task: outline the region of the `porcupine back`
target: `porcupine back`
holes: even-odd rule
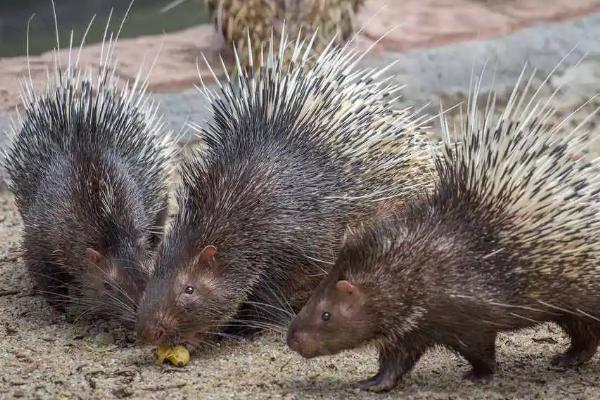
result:
[[[179,213],[159,252],[154,274],[145,296],[147,304],[142,315],[149,315],[174,304],[175,294],[167,294],[180,280],[174,277],[185,272],[202,245],[216,245],[224,283],[216,291],[222,299],[219,304],[203,299],[202,303],[211,310],[194,311],[194,315],[207,314],[226,320],[234,315],[242,303],[267,303],[265,307],[302,304],[309,292],[335,258],[347,225],[354,218],[365,218],[375,212],[382,203],[370,200],[386,196],[403,200],[428,187],[432,179],[432,161],[427,139],[408,110],[396,111],[392,105],[400,88],[381,77],[385,70],[355,70],[360,54],[348,48],[327,48],[309,68],[305,65],[313,42],[299,39],[293,44],[291,62],[283,63],[288,43],[284,38],[276,50],[272,43],[257,65],[246,71],[238,62],[237,77],[220,81],[217,91],[202,88],[211,105],[213,115],[207,127],[198,130],[204,144],[203,151],[184,161],[181,170],[183,185],[178,195]],[[174,320],[181,320],[182,311],[174,312]]]
[[[70,47],[66,66],[61,65],[59,48],[55,54],[55,66],[41,95],[36,93],[30,76],[23,84],[24,111],[13,130],[12,144],[7,153],[6,166],[10,180],[9,186],[13,193],[24,224],[24,259],[40,290],[59,308],[79,298],[82,304],[97,309],[112,304],[121,311],[126,311],[130,320],[134,299],[140,295],[148,272],[140,263],[147,262],[148,251],[158,243],[166,215],[168,189],[167,182],[173,148],[171,134],[162,130],[162,123],[145,92],[147,85],[140,72],[131,86],[115,76],[116,60],[113,53],[116,42],[111,36],[107,43],[103,43],[98,72],[85,71],[79,64],[79,53],[75,56]],[[94,249],[96,263],[90,263],[88,249]],[[106,293],[106,299],[98,293],[104,289],[118,292]]]
[[[357,69],[356,65],[364,55],[346,46],[340,49],[327,47],[310,69],[306,65],[315,35],[309,42],[301,41],[301,34],[295,43],[289,43],[284,33],[278,49],[273,49],[273,39],[267,53],[255,67],[252,62],[249,71],[237,64],[239,77],[220,82],[216,93],[204,88],[204,93],[212,105],[213,117],[207,128],[196,127],[206,144],[206,154],[185,163],[184,175],[190,175],[189,186],[201,186],[194,183],[196,176],[201,179],[212,160],[217,160],[227,154],[237,155],[247,150],[273,143],[291,148],[300,147],[322,152],[328,160],[346,172],[344,191],[350,203],[352,195],[366,199],[397,196],[406,197],[421,191],[432,182],[432,155],[429,141],[419,125],[420,119],[411,114],[409,109],[397,110],[393,104],[399,97],[400,86],[390,82],[391,78],[382,78],[387,69]],[[283,60],[286,50],[291,44],[293,51],[289,65]],[[303,154],[308,160],[312,153],[306,150]]]
[[[166,190],[163,178],[165,167],[170,162],[169,135],[162,133],[162,123],[156,115],[156,109],[144,95],[145,88],[120,86],[119,81],[114,75],[113,65],[107,59],[95,80],[91,73],[84,76],[78,65],[68,65],[64,70],[57,66],[43,94],[35,94],[32,81],[25,81],[23,95],[25,112],[13,133],[15,138],[8,154],[7,167],[9,171],[10,185],[20,209],[26,210],[35,196],[41,182],[56,158],[73,153],[76,148],[110,152],[123,160],[134,174],[144,195],[144,204],[149,213],[155,213],[164,208],[163,200]]]
[[[590,162],[584,155],[590,144],[588,133],[583,131],[585,121],[574,128],[568,128],[568,121],[556,122],[559,118],[551,105],[553,96],[544,101],[539,99],[539,90],[531,89],[532,79],[523,84],[525,69],[502,113],[495,112],[495,95],[489,98],[487,108],[480,110],[474,100],[469,106],[468,119],[461,124],[460,145],[451,144],[451,127],[444,123],[445,149],[443,157],[438,163],[439,182],[433,201],[439,207],[462,207],[461,203],[475,204],[473,210],[486,220],[484,225],[492,228],[490,234],[498,241],[495,247],[519,260],[511,274],[526,274],[528,290],[539,291],[543,286],[549,295],[554,290],[563,291],[568,280],[577,286],[596,281],[600,225],[598,199],[600,190],[596,162]]]
[[[257,197],[247,196],[250,203],[245,206],[238,204],[238,212],[251,208],[264,190],[265,197],[271,195],[273,206],[305,215],[306,221],[288,218],[271,239],[286,241],[285,231],[305,223],[306,238],[328,224],[325,218],[331,219],[331,227],[349,223],[348,214],[358,219],[371,215],[383,202],[371,202],[372,197],[406,198],[427,188],[432,178],[432,156],[428,141],[408,110],[396,110],[393,106],[401,88],[381,78],[385,71],[371,70],[354,70],[361,54],[348,48],[326,48],[311,68],[305,64],[311,55],[313,36],[306,43],[299,38],[291,46],[293,50],[289,67],[285,59],[289,44],[284,33],[278,48],[274,48],[274,39],[256,67],[246,70],[238,63],[238,77],[222,81],[216,93],[204,92],[211,102],[214,115],[207,129],[198,129],[207,146],[206,154],[183,163],[182,174],[186,189],[194,191],[195,199],[211,197],[222,189],[247,188],[239,169],[228,167],[243,162],[244,167],[256,164],[249,173]],[[333,262],[334,252],[325,255],[307,243],[290,243],[305,255],[318,261]],[[204,180],[212,178],[231,183],[215,184]],[[251,237],[250,246],[255,239],[253,229],[245,229]],[[337,243],[327,243],[326,249],[334,249]],[[222,210],[212,210],[206,214],[220,214]],[[324,209],[313,206],[319,201]],[[314,210],[314,218],[307,217]],[[224,222],[235,221],[235,217]],[[209,206],[206,201],[202,208]]]

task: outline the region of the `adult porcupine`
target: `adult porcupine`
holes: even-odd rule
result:
[[[381,204],[370,200],[372,196],[386,195],[404,200],[432,182],[432,162],[427,139],[407,113],[394,111],[391,103],[399,87],[379,78],[381,71],[354,69],[358,55],[347,49],[326,49],[311,69],[305,66],[312,42],[296,41],[291,64],[282,64],[286,43],[285,37],[276,53],[272,45],[262,64],[248,73],[238,64],[239,78],[219,83],[219,94],[204,90],[212,105],[213,116],[208,128],[200,131],[206,145],[206,153],[184,161],[181,171],[183,183],[178,195],[179,211],[168,235],[160,247],[154,271],[138,310],[138,333],[144,340],[160,344],[186,343],[192,346],[204,333],[219,332],[242,307],[256,305],[266,312],[287,303],[298,308],[334,260],[345,229],[351,218],[369,216]]]
[[[600,221],[598,201],[600,186],[593,165],[576,156],[589,141],[577,130],[568,133],[564,123],[552,125],[553,112],[547,101],[537,101],[538,91],[531,98],[529,83],[520,96],[518,84],[506,108],[499,116],[495,115],[493,104],[482,113],[473,105],[469,106],[467,121],[461,125],[462,146],[447,145],[444,154],[437,163],[438,178],[432,194],[410,204],[393,215],[363,227],[347,241],[336,264],[292,324],[288,333],[288,344],[305,357],[336,353],[373,340],[379,348],[380,366],[378,374],[362,383],[362,387],[377,391],[392,389],[403,375],[409,371],[425,351],[435,345],[443,345],[459,353],[473,365],[469,377],[491,376],[495,369],[495,340],[497,332],[528,327],[547,321],[557,322],[571,337],[571,347],[553,361],[560,366],[578,365],[594,356],[600,335],[598,308],[600,304]],[[450,136],[445,123],[446,138]]]
[[[130,88],[113,74],[116,66],[112,56],[115,43],[111,40],[103,45],[99,73],[84,72],[69,52],[69,63],[64,67],[60,65],[61,52],[56,52],[56,66],[42,94],[36,94],[30,77],[25,83],[23,95],[25,111],[14,131],[13,143],[7,153],[6,163],[12,191],[24,223],[23,255],[26,265],[39,289],[53,306],[64,310],[65,303],[82,305],[88,313],[115,316],[131,323],[148,274],[147,267],[151,249],[158,244],[166,217],[168,168],[171,154],[170,135],[162,130],[162,123],[156,114],[156,108],[145,95],[146,84],[139,76]]]

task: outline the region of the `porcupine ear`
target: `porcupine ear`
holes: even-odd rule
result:
[[[214,245],[205,245],[195,258],[192,267],[196,272],[201,273],[207,272],[218,273],[218,265],[215,260],[217,249]]]
[[[339,280],[336,284],[336,290],[338,297],[340,300],[340,310],[343,315],[350,318],[365,304],[365,296],[363,290],[359,287],[346,280]]]
[[[204,263],[208,263],[212,264],[214,261],[215,256],[217,252],[217,248],[212,245],[208,245],[203,248],[203,249],[200,254],[200,255],[199,259]]]
[[[341,280],[336,283],[336,290],[341,294],[347,295],[351,295],[359,293],[360,291],[357,287],[348,281],[346,280]]]
[[[104,260],[104,256],[93,248],[87,248],[86,251],[86,257],[88,261],[96,265],[98,265]]]

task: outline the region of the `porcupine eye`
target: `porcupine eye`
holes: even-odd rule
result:
[[[111,285],[107,282],[104,282],[103,285],[104,289],[108,291],[112,290],[111,289]]]
[[[321,319],[324,321],[326,321],[330,320],[331,316],[332,315],[328,312],[323,312],[322,316],[321,314]]]
[[[190,295],[194,293],[194,288],[190,286],[187,286],[185,289],[185,294],[186,294]]]

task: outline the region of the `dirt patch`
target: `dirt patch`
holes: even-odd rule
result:
[[[462,399],[499,398],[596,398],[600,384],[600,367],[597,357],[579,370],[560,371],[549,366],[550,357],[566,348],[567,340],[556,326],[550,325],[499,337],[499,370],[495,379],[486,383],[469,383],[460,378],[469,369],[466,361],[442,349],[427,353],[417,367],[393,393],[385,395],[374,395],[354,390],[353,382],[374,373],[376,369],[376,355],[372,349],[344,353],[335,357],[305,361],[285,347],[282,336],[270,333],[245,341],[226,341],[193,356],[192,362],[185,369],[155,365],[152,349],[138,346],[131,334],[103,321],[90,322],[82,320],[71,322],[47,306],[42,298],[32,293],[32,286],[18,254],[21,224],[11,196],[5,192],[0,192],[0,335],[0,398],[113,399],[258,398],[311,399],[375,398],[379,399],[403,397],[419,399],[458,398]]]

